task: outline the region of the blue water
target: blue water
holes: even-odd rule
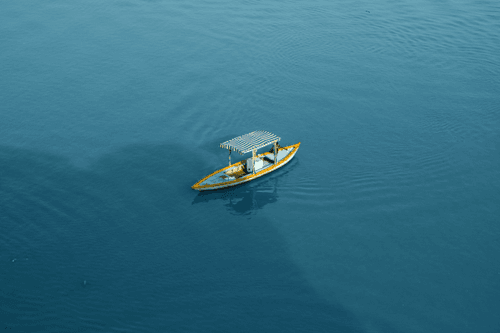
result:
[[[498,1],[266,1],[17,0],[0,2],[0,330],[16,332],[483,332],[500,332],[500,5]],[[255,130],[268,130],[282,137],[281,145],[303,143],[293,161],[278,171],[239,187],[211,193],[198,193],[189,186],[227,163],[227,151],[219,148],[218,143]]]

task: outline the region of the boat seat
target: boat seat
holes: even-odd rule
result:
[[[274,155],[275,154],[272,153],[264,155],[264,157],[268,162],[273,163],[274,163]]]

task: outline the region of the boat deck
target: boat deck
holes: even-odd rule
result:
[[[207,176],[194,185],[192,188],[201,191],[218,189],[241,184],[262,176],[279,168],[287,164],[296,153],[300,145],[300,141],[299,143],[285,147],[279,147],[276,158],[278,163],[274,164],[274,152],[265,152],[255,156],[263,161],[262,167],[255,170],[255,173],[248,173],[246,170],[246,160],[240,161],[217,171]]]
[[[227,182],[253,174],[246,172],[246,166],[242,161],[230,168],[219,172],[212,175],[207,179],[203,181],[202,185],[215,184]],[[257,169],[256,172],[259,172],[274,165],[274,154],[267,152],[257,156],[263,159],[263,164],[262,168]],[[277,162],[279,162],[285,158],[294,149],[292,148],[287,149],[283,148],[279,148],[277,156]]]

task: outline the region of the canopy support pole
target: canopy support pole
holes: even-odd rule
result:
[[[229,148],[229,167],[231,164],[231,148]]]
[[[252,150],[252,169],[254,175],[255,173],[255,163],[256,153],[256,149]]]
[[[274,165],[278,164],[277,163],[277,142],[278,141],[274,142]]]

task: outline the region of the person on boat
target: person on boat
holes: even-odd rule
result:
[[[269,152],[270,153],[274,153],[274,146],[272,147],[271,148]],[[277,149],[277,151],[280,147],[281,149],[281,147],[278,142],[276,143]]]

